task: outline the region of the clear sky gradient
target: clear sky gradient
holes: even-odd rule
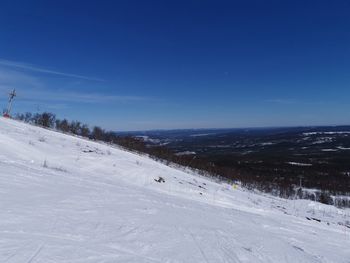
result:
[[[5,107],[7,91],[17,88],[18,96],[13,109],[17,112],[52,111],[62,118],[75,119],[114,130],[130,130],[192,128],[207,128],[350,124],[350,1],[207,1],[203,0],[169,1],[18,1],[0,1],[0,104]]]

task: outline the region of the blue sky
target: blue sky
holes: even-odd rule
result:
[[[62,118],[77,119],[113,130],[137,130],[154,129],[243,127],[350,124],[350,3],[345,1],[151,1],[20,1],[1,1],[0,11],[0,104],[6,105],[6,93],[13,88],[17,88],[18,96],[13,109],[18,112],[52,111]]]

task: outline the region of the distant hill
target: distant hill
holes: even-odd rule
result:
[[[290,185],[297,185],[301,182],[304,187],[328,191],[337,195],[350,195],[350,126],[322,126],[320,127],[249,128],[245,129],[212,129],[190,130],[158,131],[135,132],[130,134],[143,138],[150,147],[157,145],[163,145],[179,154],[189,154],[204,158],[218,167],[234,169],[232,173],[245,175],[241,178],[253,181],[276,184],[282,187]]]

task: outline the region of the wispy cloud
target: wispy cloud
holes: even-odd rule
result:
[[[153,101],[156,99],[148,97],[138,96],[122,95],[94,92],[77,91],[66,89],[49,88],[45,80],[26,72],[22,72],[12,69],[6,69],[0,68],[0,99],[4,99],[7,98],[7,93],[11,90],[15,88],[18,90],[17,95],[20,102],[34,102],[46,104],[51,103],[57,105],[65,105],[75,103],[106,104],[119,103],[125,103]]]
[[[131,96],[113,95],[97,93],[82,93],[59,91],[55,92],[53,91],[35,90],[31,90],[22,93],[22,98],[27,100],[48,101],[65,102],[88,103],[101,103],[99,104],[106,103],[116,103],[127,102],[146,101],[151,100],[151,98],[145,97]]]
[[[0,65],[12,68],[14,68],[26,70],[34,72],[49,74],[56,75],[73,78],[95,81],[105,81],[102,79],[96,78],[82,75],[67,73],[53,70],[41,67],[36,66],[31,64],[15,61],[6,60],[4,59],[0,59]]]
[[[41,87],[43,86],[43,82],[38,78],[29,74],[24,73],[16,71],[17,70],[8,69],[4,69],[0,68],[0,85],[3,86],[7,86],[28,87]]]

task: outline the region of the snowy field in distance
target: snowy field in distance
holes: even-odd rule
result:
[[[127,152],[118,148],[47,130],[0,117],[0,262],[19,263],[80,262],[84,263],[101,262],[175,262],[211,262],[215,263],[226,262],[319,262],[350,263],[350,211],[305,200],[287,200],[251,192],[239,187],[216,183],[205,178],[158,163],[146,157]],[[165,182],[155,182],[160,177],[164,178]]]

